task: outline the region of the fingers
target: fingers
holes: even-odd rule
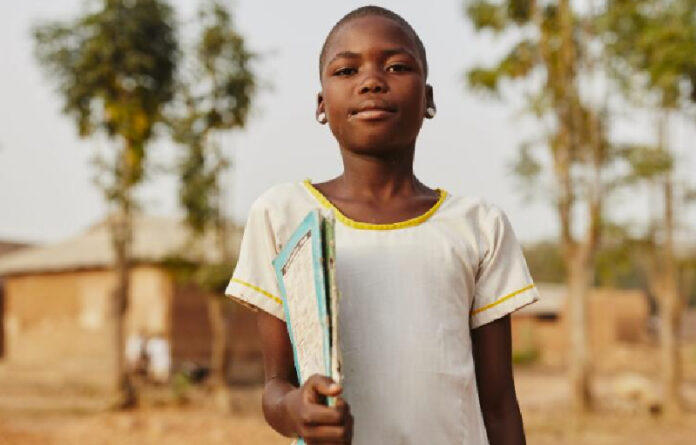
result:
[[[327,426],[324,425],[320,426],[308,427],[302,437],[308,445],[321,444],[350,444],[352,437],[352,430],[342,426]]]
[[[314,424],[304,425],[302,437],[308,445],[319,444],[350,444],[352,440],[354,419],[350,412],[350,406],[341,398],[337,398],[337,402],[335,408],[326,408],[334,412],[334,419],[338,418],[338,422],[334,425],[320,424]]]
[[[346,419],[351,416],[350,407],[345,401],[342,397],[337,397],[336,400],[335,409],[339,414],[343,422]]]
[[[320,405],[308,405],[302,414],[302,421],[307,425],[338,425],[342,424],[345,417],[345,413],[336,409]]]
[[[340,395],[342,391],[342,387],[326,376],[315,374],[308,379],[302,387],[300,397],[296,400],[299,404],[293,409],[296,428],[298,433],[308,445],[317,444],[350,444],[353,432],[353,418],[350,412],[350,407]],[[326,396],[336,397],[336,403],[332,408],[321,404]]]
[[[341,425],[345,424],[348,418],[351,417],[350,408],[343,398],[337,397],[335,407],[330,407],[320,404],[314,404],[308,403],[301,408],[300,417],[301,422],[306,425]]]
[[[329,377],[317,374],[314,374],[306,381],[305,386],[312,390],[316,394],[324,396],[328,396],[335,397],[342,393],[342,387],[336,383]]]

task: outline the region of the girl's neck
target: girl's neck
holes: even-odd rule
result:
[[[337,187],[347,197],[377,201],[388,200],[397,196],[413,196],[429,191],[426,187],[418,181],[413,172],[414,146],[392,154],[376,156],[354,152],[341,148],[344,169],[343,174],[334,180]]]

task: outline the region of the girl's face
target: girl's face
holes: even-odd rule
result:
[[[318,96],[317,114],[325,111],[330,127],[340,146],[351,151],[366,153],[385,153],[413,146],[425,115],[426,107],[434,107],[431,87],[425,83],[424,69],[414,39],[396,22],[388,18],[377,16],[367,16],[351,20],[340,27],[329,42],[321,75],[322,91]]]

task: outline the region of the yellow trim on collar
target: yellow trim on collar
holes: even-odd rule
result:
[[[535,284],[531,284],[524,287],[505,296],[500,298],[492,303],[472,311],[471,316],[475,315],[486,310],[496,306],[511,298],[532,288],[535,287]]]
[[[333,210],[336,218],[344,224],[355,229],[368,230],[391,230],[404,228],[418,225],[424,222],[432,216],[438,209],[444,201],[448,194],[446,190],[439,188],[436,189],[440,195],[437,202],[426,212],[416,217],[403,221],[394,223],[380,224],[362,222],[356,221],[346,216],[327,199],[319,190],[314,187],[309,179],[302,181],[310,192],[325,208]]]

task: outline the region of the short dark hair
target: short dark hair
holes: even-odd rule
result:
[[[428,67],[425,47],[417,33],[413,28],[403,17],[388,9],[378,6],[370,5],[357,8],[351,11],[341,18],[332,28],[328,34],[321,49],[319,60],[319,74],[321,78],[328,43],[339,28],[346,23],[354,19],[369,16],[378,16],[387,18],[394,21],[405,28],[414,40],[416,44],[418,53],[421,59],[423,65],[425,77],[427,78],[428,72]]]

